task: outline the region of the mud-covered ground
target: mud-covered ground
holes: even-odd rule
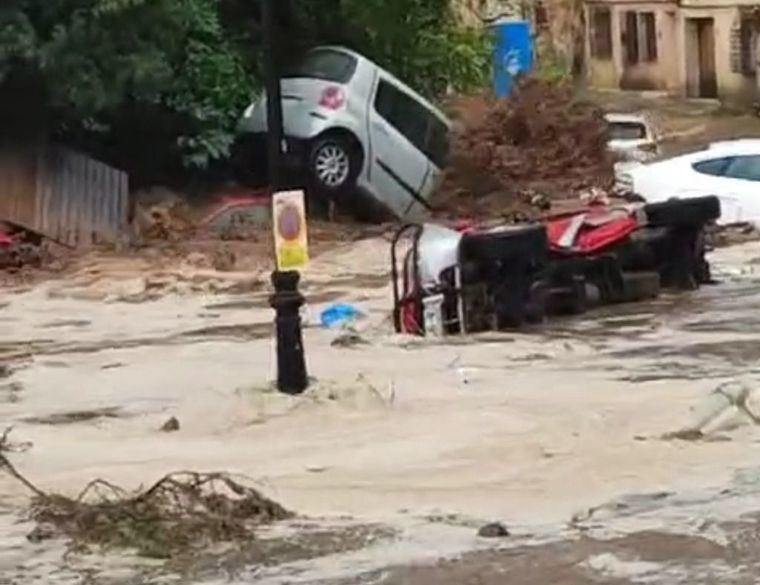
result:
[[[26,538],[33,527],[22,518],[29,495],[17,481],[0,473],[0,583],[97,583],[127,585],[154,583],[346,583],[418,584],[449,583],[753,583],[760,579],[756,514],[760,509],[760,429],[739,418],[693,442],[662,437],[691,425],[717,385],[739,377],[758,387],[760,244],[724,249],[712,255],[721,284],[643,304],[609,308],[525,332],[433,341],[394,336],[389,322],[388,243],[381,237],[343,244],[316,259],[304,277],[307,306],[305,340],[314,388],[299,399],[271,391],[273,353],[266,270],[218,274],[177,262],[157,272],[142,260],[97,256],[55,280],[0,294],[0,359],[6,367],[0,383],[0,424],[14,427],[12,439],[25,447],[9,455],[20,471],[45,490],[75,495],[96,476],[131,489],[146,485],[173,470],[224,471],[246,477],[263,492],[299,514],[297,519],[260,530],[258,540],[235,550],[216,550],[167,564],[138,559],[126,552],[66,552],[66,543],[56,539],[33,543]],[[358,326],[364,342],[349,348],[332,345],[337,334],[317,327],[320,310],[337,300],[354,303],[368,315]],[[505,523],[512,535],[501,539],[479,538],[477,529],[492,520]],[[181,423],[177,433],[158,430],[173,415]]]

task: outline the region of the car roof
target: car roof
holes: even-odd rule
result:
[[[605,119],[611,123],[633,123],[648,124],[648,118],[642,114],[609,112],[605,114]]]
[[[452,123],[445,114],[430,102],[398,78],[366,57],[357,52],[343,46],[337,45],[321,45],[311,48],[309,52],[321,50],[333,50],[354,57],[360,62],[376,68],[382,71],[384,75],[396,84],[400,86],[413,97],[436,115],[443,122],[450,127]]]
[[[740,139],[714,142],[710,144],[706,150],[712,153],[717,153],[729,155],[732,154],[760,154],[760,139],[756,138],[745,138]]]
[[[760,139],[740,139],[736,140],[731,140],[714,142],[703,148],[671,157],[664,158],[641,166],[646,167],[668,167],[685,163],[693,164],[698,162],[725,157],[753,155],[760,155]]]

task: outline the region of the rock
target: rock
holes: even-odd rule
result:
[[[362,345],[369,345],[369,342],[365,339],[356,331],[349,330],[337,336],[331,343],[331,347],[350,348]]]
[[[201,252],[195,251],[188,254],[184,261],[185,265],[193,268],[197,268],[208,269],[212,267],[213,263],[211,259],[205,254]]]
[[[677,440],[682,441],[702,441],[705,437],[704,433],[698,429],[683,429],[678,431],[667,433],[660,438],[665,441],[673,441]]]
[[[143,239],[177,241],[191,234],[194,228],[189,207],[183,196],[163,188],[155,188],[150,191],[135,194],[136,203],[135,216],[135,225],[138,235]]]
[[[45,523],[37,526],[27,535],[27,540],[32,543],[39,543],[54,538],[57,534],[55,527],[51,524]]]
[[[164,423],[160,430],[163,432],[175,432],[180,430],[180,425],[179,420],[175,417],[171,417]]]
[[[510,536],[510,532],[505,525],[499,522],[494,522],[482,526],[478,531],[478,536],[482,538],[504,538]]]
[[[234,270],[236,263],[236,257],[234,251],[225,245],[224,247],[214,250],[212,261],[212,265],[215,270],[223,272],[228,272]]]

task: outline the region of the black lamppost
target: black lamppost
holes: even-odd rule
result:
[[[276,312],[277,376],[277,387],[281,392],[289,394],[300,394],[307,388],[308,382],[303,345],[300,314],[300,309],[304,302],[304,297],[298,291],[300,276],[297,271],[280,271],[276,269],[272,274],[274,292],[269,302]],[[269,178],[272,194],[276,193],[283,187],[282,174],[282,162],[284,146],[283,118],[278,60],[278,20],[275,13],[275,3],[279,0],[261,0],[264,41],[264,63],[265,85],[267,97],[267,146]],[[278,220],[273,213],[273,221]]]

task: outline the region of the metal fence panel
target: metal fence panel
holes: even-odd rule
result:
[[[5,219],[30,227],[54,239],[72,246],[86,246],[96,243],[113,242],[126,230],[128,222],[128,174],[86,156],[61,147],[29,149],[0,149],[0,220]]]

